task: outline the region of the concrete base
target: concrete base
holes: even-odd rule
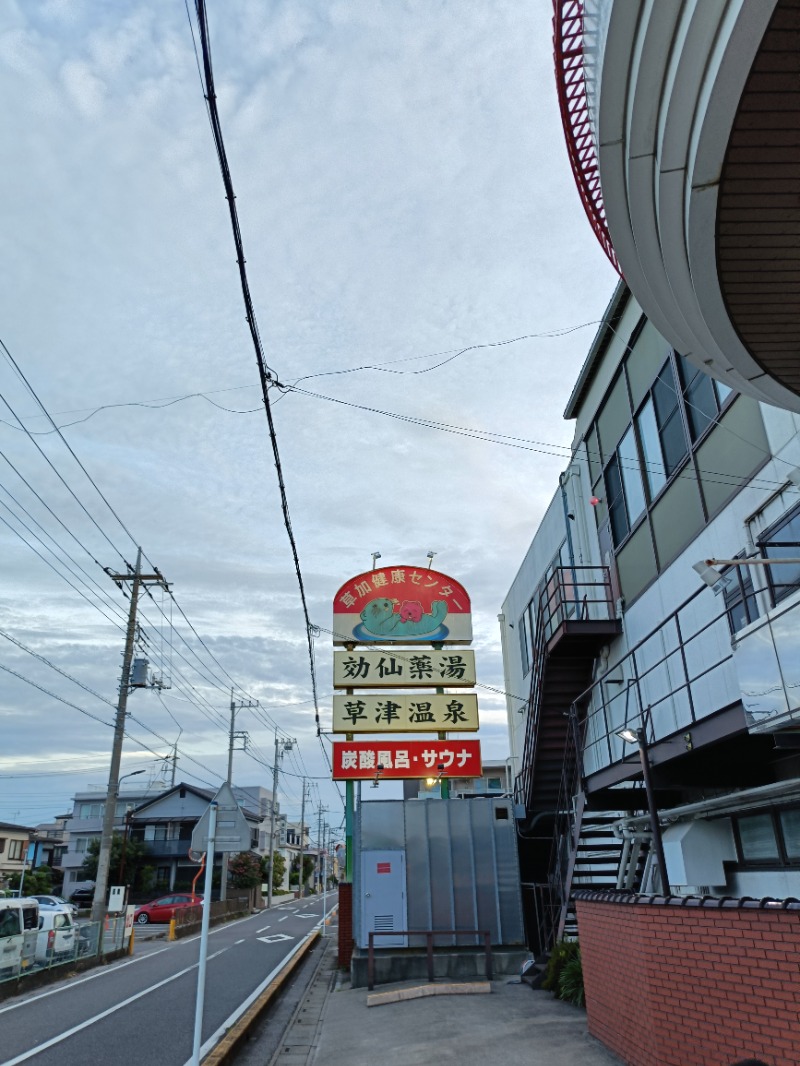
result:
[[[367,1006],[371,1007],[440,995],[457,995],[490,994],[492,990],[490,981],[469,981],[462,983],[432,983],[388,990],[381,993],[372,993],[367,996]]]
[[[426,949],[390,949],[375,953],[375,985],[407,981],[428,980]],[[482,949],[471,948],[434,950],[434,977],[451,980],[465,980],[485,977],[485,955]],[[529,952],[525,947],[513,948],[492,947],[492,968],[494,977],[519,974],[523,963],[529,958]],[[368,983],[368,954],[366,949],[355,947],[350,961],[351,987],[356,988],[366,987]]]

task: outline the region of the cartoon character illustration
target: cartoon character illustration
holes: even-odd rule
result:
[[[419,622],[422,618],[424,613],[422,605],[419,601],[411,601],[405,600],[400,606],[399,611],[400,619],[404,622],[408,621]]]
[[[415,637],[434,632],[441,626],[447,614],[447,604],[444,600],[432,601],[432,612],[425,614],[419,601],[404,601],[396,611],[399,601],[382,597],[370,601],[362,611],[360,616],[365,630],[373,635],[400,639],[410,637]]]

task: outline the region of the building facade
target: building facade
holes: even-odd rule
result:
[[[503,605],[502,622],[506,690],[528,699],[508,698],[508,716],[529,935],[533,950],[543,950],[570,927],[573,890],[588,887],[736,896],[800,896],[800,641],[800,563],[800,536],[800,417],[758,402],[699,372],[657,332],[623,282],[619,283],[564,412],[575,424],[572,456]],[[651,849],[653,837],[638,745],[619,736],[626,728],[643,731],[668,872],[665,884]]]
[[[797,299],[800,208],[795,195],[796,139],[800,110],[796,84],[800,69],[800,7],[796,0],[679,0],[660,4],[643,0],[554,0],[556,79],[566,142],[578,190],[594,231],[655,328],[695,367],[736,391],[790,410],[800,411],[800,303]]]

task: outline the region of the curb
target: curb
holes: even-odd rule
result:
[[[320,930],[315,930],[278,976],[270,983],[202,1061],[203,1066],[222,1066],[230,1061],[239,1046],[247,1036],[250,1029],[257,1021],[273,999],[282,989],[284,985],[296,968],[306,957],[311,948],[320,937]]]

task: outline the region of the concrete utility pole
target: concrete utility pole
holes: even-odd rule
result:
[[[232,785],[233,753],[235,749],[235,742],[238,738],[243,741],[243,748],[237,750],[247,750],[248,732],[235,730],[236,709],[249,708],[258,706],[258,701],[251,700],[235,702],[234,697],[234,690],[232,686],[231,691],[228,759],[227,780],[228,785]],[[221,871],[220,900],[224,901],[227,897],[227,889],[229,856],[229,852],[223,852],[222,856]]]
[[[134,649],[138,595],[141,587],[148,584],[157,584],[168,591],[169,585],[158,571],[152,574],[141,574],[142,551],[139,546],[134,572],[116,575],[106,568],[106,573],[121,588],[123,582],[131,581],[130,603],[113,741],[107,793],[105,802],[94,896],[91,913],[91,922],[104,921],[108,886],[108,879],[116,806],[119,790],[119,774],[130,684],[130,673]]]
[[[299,898],[303,899],[303,887],[304,883],[303,872],[303,864],[305,848],[304,831],[304,818],[307,782],[305,777],[303,777],[303,785],[301,811],[300,836],[299,871],[299,887],[300,893]]]
[[[322,856],[324,849],[324,843],[322,829],[322,814],[327,812],[328,808],[321,805],[318,808],[318,825],[317,844],[318,850],[317,861],[316,880],[320,891],[322,887],[323,866],[322,861]]]
[[[282,749],[279,749],[279,736],[276,728],[273,773],[273,783],[270,828],[270,853],[268,883],[268,908],[272,907],[273,889],[273,873],[275,850],[275,825],[277,809],[277,801],[279,762],[284,752],[291,751],[295,741],[288,739],[284,741]]]

